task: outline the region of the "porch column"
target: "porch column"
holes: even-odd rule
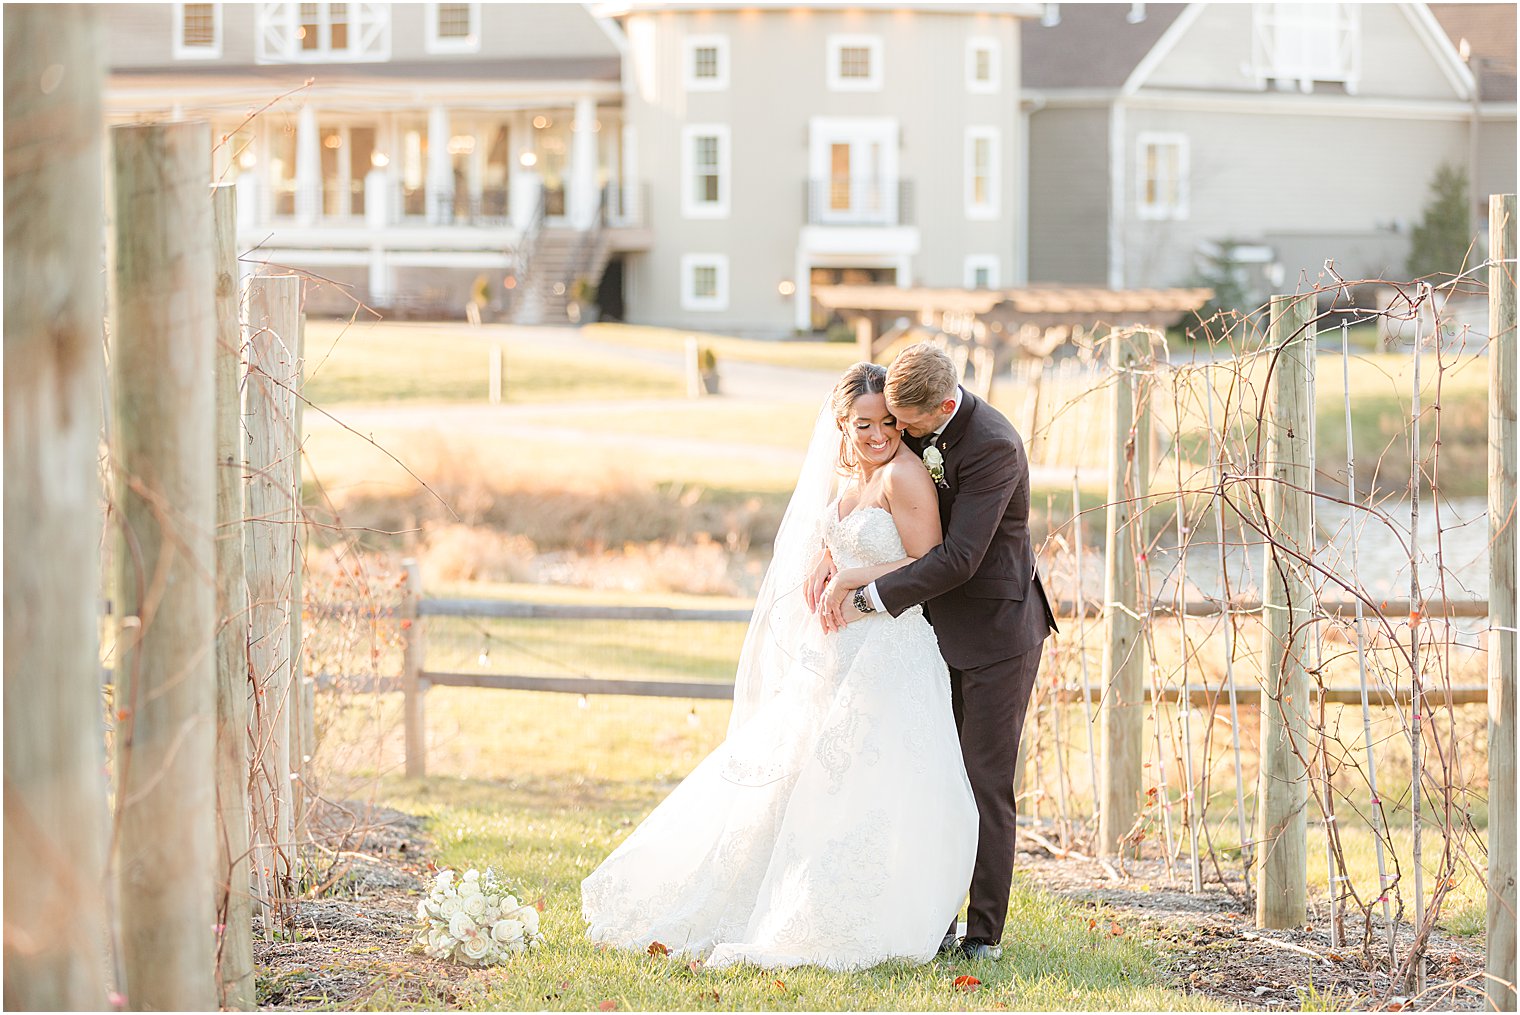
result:
[[[448,110],[444,106],[435,105],[429,111],[427,171],[425,189],[427,206],[426,219],[431,224],[443,224],[452,220],[452,214],[454,185],[451,158],[448,152],[450,130]]]
[[[320,149],[320,138],[315,107],[309,103],[302,106],[298,115],[296,146],[296,174],[295,211],[298,225],[315,225],[321,215],[322,201],[322,187]]]
[[[597,169],[597,139],[593,128],[596,116],[596,100],[588,95],[576,99],[574,118],[568,193],[567,197],[569,216],[573,227],[582,230],[590,228],[597,212],[599,203],[596,183]]]
[[[509,210],[511,223],[520,232],[526,229],[538,205],[542,189],[542,173],[537,165],[531,117],[527,112],[519,112],[511,121],[509,136],[511,140],[512,160],[509,169]]]

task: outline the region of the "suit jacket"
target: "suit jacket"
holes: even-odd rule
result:
[[[879,579],[875,587],[885,609],[895,617],[916,604],[924,604],[946,662],[955,669],[975,668],[1006,659],[1037,646],[1057,626],[1037,571],[1028,525],[1030,505],[1029,466],[1022,439],[1002,413],[962,388],[962,403],[937,443],[943,458],[944,476],[938,490],[944,541],[918,560]],[[923,442],[905,438],[916,451]]]

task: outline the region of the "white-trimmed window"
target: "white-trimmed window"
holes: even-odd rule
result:
[[[998,255],[984,254],[980,255],[966,255],[964,262],[964,287],[970,289],[996,289],[1001,287],[1000,268],[1000,259]]]
[[[1000,214],[1001,177],[1000,168],[1000,129],[989,126],[966,127],[965,160],[965,212],[967,219],[995,220]]]
[[[477,2],[453,3],[436,2],[425,4],[425,20],[426,50],[431,53],[468,53],[479,52],[481,47],[481,4]]]
[[[682,131],[682,212],[687,218],[727,218],[730,210],[730,129],[725,123],[685,126]]]
[[[1137,138],[1137,215],[1144,220],[1186,219],[1188,215],[1189,151],[1187,136],[1182,134],[1141,132]]]
[[[344,2],[316,3],[274,2],[257,4],[256,59],[258,63],[317,62],[365,62],[389,60],[391,51],[391,4],[383,2]]]
[[[222,3],[175,3],[174,8],[174,55],[176,59],[218,59],[222,52]]]
[[[883,64],[881,36],[872,35],[829,35],[826,40],[827,66],[826,71],[828,88],[835,91],[879,91],[882,86]]]
[[[1253,5],[1253,24],[1252,71],[1259,87],[1265,87],[1270,79],[1281,88],[1297,87],[1304,92],[1311,92],[1315,81],[1342,82],[1348,92],[1354,92],[1360,76],[1360,4],[1323,1],[1306,3],[1257,3]]]
[[[1001,76],[999,40],[993,37],[973,36],[966,41],[966,88],[973,93],[995,94],[999,89]]]
[[[727,254],[686,254],[681,256],[681,304],[684,310],[721,311],[729,309],[729,264]]]
[[[683,42],[683,61],[685,88],[689,91],[713,91],[724,90],[729,87],[729,38],[724,35],[687,36]]]

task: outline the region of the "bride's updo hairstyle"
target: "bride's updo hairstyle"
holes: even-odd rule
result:
[[[925,342],[911,345],[900,353],[892,363],[888,381],[884,389],[888,402],[898,406],[926,410],[936,408],[946,399],[952,397],[957,385],[956,370],[950,357],[937,346]]]
[[[881,394],[886,391],[887,369],[875,363],[859,362],[850,367],[839,380],[833,390],[831,402],[836,425],[840,429],[841,439],[837,467],[842,475],[852,475],[858,465],[847,424],[853,404],[861,396],[871,394]]]

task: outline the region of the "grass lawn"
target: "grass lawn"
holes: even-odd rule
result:
[[[582,335],[593,340],[642,348],[676,351],[684,350],[686,337],[696,337],[701,344],[711,348],[721,364],[724,359],[772,365],[839,372],[859,360],[854,343],[821,342],[812,340],[784,341],[747,339],[686,330],[614,323],[599,323],[582,327]]]
[[[458,325],[353,323],[314,320],[307,323],[305,396],[324,408],[349,403],[375,403],[401,401],[487,402],[489,381],[488,345]],[[685,383],[676,371],[638,364],[609,365],[540,348],[511,344],[506,346],[506,397],[508,402],[581,401],[681,397]]]

